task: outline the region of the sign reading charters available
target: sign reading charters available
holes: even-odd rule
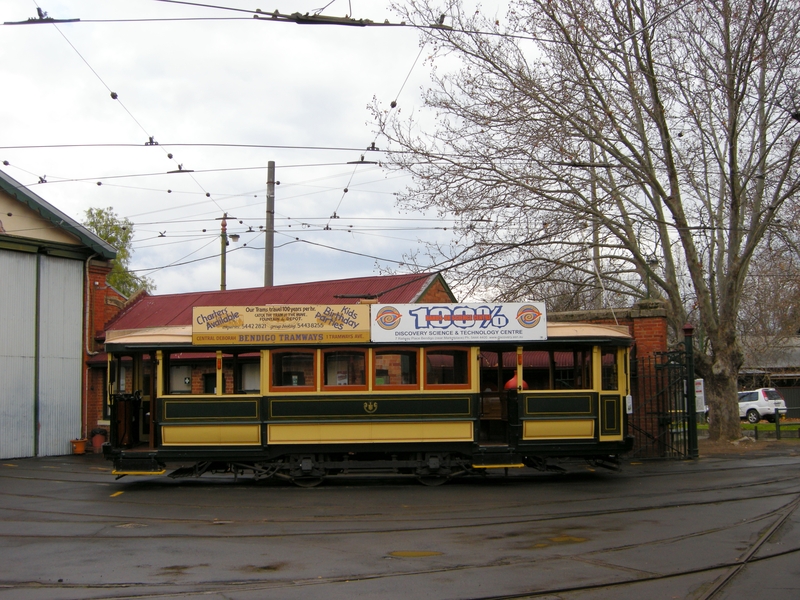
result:
[[[428,342],[441,343],[499,341],[537,341],[547,339],[546,314],[544,303],[529,303],[417,304],[371,305],[371,339],[375,342]]]
[[[278,345],[360,343],[370,341],[370,313],[368,305],[268,305],[264,306],[229,306],[193,307],[192,340],[193,345]]]

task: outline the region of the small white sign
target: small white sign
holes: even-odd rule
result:
[[[706,407],[704,393],[704,379],[696,379],[694,383],[695,385],[695,400],[696,412],[704,412]]]
[[[497,341],[538,341],[547,339],[546,311],[543,303],[526,303],[440,304],[413,304],[371,305],[371,340],[377,342],[429,342],[443,343]]]

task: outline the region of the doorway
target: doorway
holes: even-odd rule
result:
[[[481,348],[479,356],[480,374],[480,410],[479,443],[483,445],[499,445],[508,444],[508,392],[505,388],[506,383],[516,375],[517,355],[516,348],[500,348],[492,347],[492,349]]]

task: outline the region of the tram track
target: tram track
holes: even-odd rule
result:
[[[265,582],[251,579],[220,581],[205,581],[188,585],[194,589],[178,591],[173,588],[184,587],[188,584],[162,583],[139,583],[129,582],[114,584],[67,584],[49,585],[36,582],[22,582],[14,583],[0,580],[0,590],[53,589],[100,592],[105,591],[134,591],[129,594],[91,595],[92,600],[151,600],[205,596],[235,592],[261,592],[345,584],[441,574],[457,574],[461,572],[515,566],[535,565],[542,567],[544,563],[563,560],[564,556],[558,555],[542,559],[504,560],[481,564],[465,564],[444,568],[408,570],[398,573],[347,574],[335,577],[282,580]],[[513,594],[463,596],[463,600],[519,600],[550,597],[557,593],[562,598],[568,598],[569,594],[585,592],[613,592],[625,587],[660,581],[668,581],[692,575],[713,574],[725,570],[709,587],[687,598],[694,600],[711,600],[728,585],[747,564],[769,561],[780,556],[800,555],[800,547],[757,557],[753,556],[785,521],[800,503],[800,496],[780,510],[781,516],[742,556],[732,561],[660,574],[644,574],[617,579],[612,582],[532,588]],[[574,561],[586,560],[601,550],[565,557]],[[601,552],[612,552],[633,547],[626,546],[617,548],[606,548]],[[608,567],[620,570],[618,566],[605,563]],[[665,539],[654,543],[664,543]]]
[[[534,516],[515,517],[504,520],[486,517],[470,526],[477,527],[535,523],[565,519],[596,517],[669,508],[678,509],[779,497],[796,493],[798,478],[787,476],[723,486],[707,486],[696,488],[681,487],[674,490],[673,494],[693,494],[731,491],[777,484],[788,483],[795,489],[780,490],[743,497],[723,498],[661,503],[632,506],[631,500],[651,497],[648,493],[635,494],[625,493],[626,505],[611,509],[584,511],[562,511],[557,514],[540,513]],[[296,532],[295,535],[321,535],[345,533],[361,533],[424,530],[441,530],[463,527],[463,520],[477,520],[473,512],[477,510],[486,511],[492,505],[482,504],[446,508],[447,517],[436,513],[443,511],[440,505],[417,504],[409,517],[388,519],[398,526],[379,529],[360,529],[351,531],[336,529],[329,532],[312,531]],[[212,519],[184,518],[137,515],[135,518],[123,511],[101,513],[97,512],[31,509],[29,505],[17,508],[8,507],[4,501],[0,509],[10,513],[25,513],[32,522],[36,515],[90,519],[93,524],[104,525],[135,520],[148,525],[159,526],[170,524],[219,524]],[[302,518],[282,518],[278,517],[249,519],[239,516],[229,521],[240,525],[305,525],[322,521],[333,523],[358,519],[375,519],[387,524],[386,512],[333,514],[328,503],[326,512]],[[15,494],[0,491],[0,498],[24,500],[58,500],[57,495]],[[151,502],[114,499],[114,505],[146,508],[152,506]],[[615,499],[612,494],[579,498],[582,503],[605,502]],[[501,504],[504,512],[528,509],[528,502],[505,503]],[[538,502],[538,509],[556,505],[562,508],[571,501],[561,499],[550,502]],[[204,503],[202,510],[227,509],[228,505]],[[285,505],[270,505],[271,510],[290,510],[294,505],[287,502]],[[237,506],[240,513],[262,507],[254,504]],[[72,500],[81,503],[93,504],[95,499]],[[408,528],[408,522],[421,523],[416,527]],[[185,504],[186,508],[197,509],[197,504]],[[307,493],[289,487],[290,492]],[[214,484],[206,480],[203,485]],[[259,537],[267,534],[242,537]],[[181,505],[173,502],[172,507]],[[431,522],[439,523],[431,527]]]
[[[447,522],[442,525],[442,516],[423,517],[417,513],[401,519],[388,519],[393,526],[377,528],[335,529],[329,531],[309,530],[290,534],[280,533],[257,533],[236,535],[242,538],[262,538],[294,536],[389,533],[422,530],[428,531],[479,527],[522,525],[583,518],[596,518],[613,515],[661,510],[680,510],[712,505],[778,498],[800,493],[795,481],[795,490],[786,490],[734,498],[716,498],[703,500],[659,503],[636,506],[627,505],[610,509],[561,512],[557,514],[539,514],[532,516],[501,519],[488,517],[482,518],[469,514],[444,518]],[[145,526],[184,525],[218,525],[223,524],[244,526],[293,525],[297,526],[320,522],[333,523],[371,518],[378,519],[384,524],[388,523],[385,513],[334,515],[318,515],[302,519],[275,518],[269,519],[234,519],[184,518],[132,515],[123,513],[95,513],[34,509],[28,507],[12,508],[0,505],[2,512],[28,514],[27,522],[36,522],[31,516],[41,515],[49,518],[40,522],[49,523],[52,517],[79,518],[92,525],[108,525],[134,521]],[[229,533],[209,535],[202,532],[182,537],[196,539],[201,538],[232,537]],[[738,489],[746,486],[730,486],[721,488],[703,488],[697,492],[719,491]],[[18,537],[23,538],[40,536],[19,534],[11,536],[5,534],[0,537]],[[176,537],[168,534],[160,536],[147,535],[138,537]],[[0,491],[0,498],[12,495]],[[408,527],[409,522],[420,523],[415,527]],[[29,496],[15,496],[19,499],[32,498]],[[416,510],[427,510],[427,507],[416,507]],[[626,495],[627,501],[637,496]],[[10,520],[5,517],[0,517],[0,522]],[[464,520],[477,521],[467,525]],[[137,537],[134,533],[125,537]],[[213,508],[205,505],[206,510]],[[638,497],[647,497],[646,493]],[[775,481],[783,482],[783,478]],[[439,523],[431,526],[431,522]]]
[[[765,460],[750,467],[702,470],[669,463],[656,469],[616,475],[584,472],[563,476],[543,474],[505,479],[467,480],[434,489],[383,479],[366,481],[341,479],[334,485],[307,491],[284,484],[235,484],[224,477],[175,482],[152,479],[123,484],[101,482],[93,473],[46,471],[53,486],[24,477],[0,478],[0,542],[7,548],[65,548],[80,530],[84,555],[101,557],[109,547],[135,553],[144,548],[245,548],[275,549],[278,555],[303,546],[333,555],[348,547],[347,558],[323,576],[291,559],[286,567],[253,558],[215,564],[192,553],[154,563],[139,557],[110,584],[75,571],[61,582],[46,576],[0,575],[0,596],[120,599],[198,598],[203,597],[293,599],[347,590],[399,589],[416,582],[450,580],[499,581],[509,573],[530,573],[531,582],[495,592],[458,595],[465,600],[493,600],[549,597],[570,598],[628,598],[649,586],[685,586],[688,579],[702,581],[686,599],[715,600],[724,596],[750,567],[769,568],[770,561],[796,559],[800,550],[792,540],[783,546],[769,542],[795,514],[800,498],[796,461],[788,461],[781,469],[764,469]],[[704,557],[696,565],[684,560],[656,570],[629,563],[631,555],[662,556],[673,549],[714,546],[721,540],[741,540],[742,550],[734,557]],[[390,557],[390,549],[424,540],[443,556],[422,565],[419,559]],[[592,577],[556,582],[538,574],[565,570],[594,573]],[[678,521],[679,515],[707,514],[694,528]],[[648,533],[630,537],[642,525]]]

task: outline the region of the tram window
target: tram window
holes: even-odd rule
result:
[[[237,393],[258,393],[260,390],[260,364],[257,362],[246,362],[238,365],[239,372],[238,376],[239,382]]]
[[[202,375],[203,387],[203,394],[216,394],[216,372],[211,373],[205,373]]]
[[[288,387],[297,388],[301,387],[307,389],[314,386],[315,379],[314,375],[315,353],[308,351],[282,351],[272,353],[272,387]]]
[[[617,365],[617,349],[604,349],[601,354],[602,374],[602,390],[619,390],[619,383]]]
[[[328,387],[347,386],[354,386],[366,388],[366,368],[365,351],[337,351],[324,352],[324,386]]]
[[[548,390],[553,388],[551,376],[551,360],[549,351],[538,350],[536,351],[523,351],[523,380],[529,385],[529,389],[536,390]]]
[[[555,385],[556,389],[589,389],[592,387],[591,372],[591,348],[586,350],[564,351],[557,351],[553,352],[554,363],[555,367]]]
[[[447,349],[445,350],[432,350],[426,351],[426,386],[434,386],[438,385],[449,386],[469,385],[469,368],[468,351],[457,349]]]
[[[169,388],[167,392],[172,394],[191,393],[192,389],[191,380],[192,370],[191,365],[170,365],[169,370]]]
[[[417,351],[400,350],[375,351],[375,386],[417,386]]]

